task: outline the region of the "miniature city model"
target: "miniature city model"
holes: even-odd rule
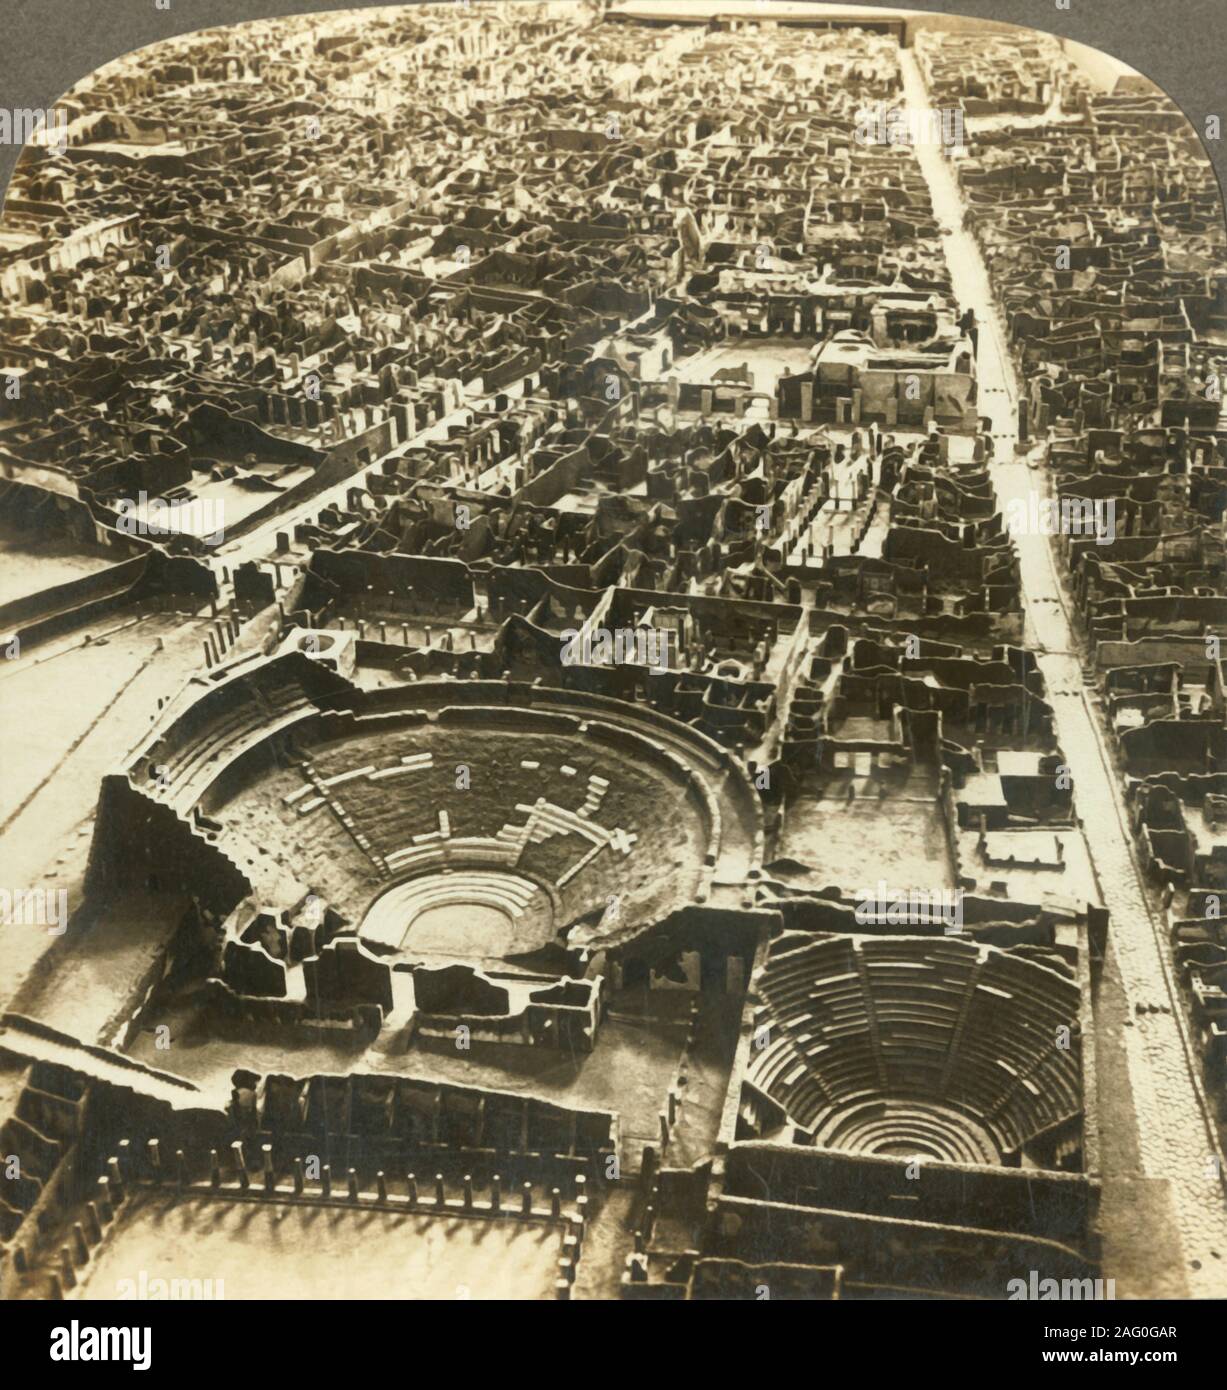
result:
[[[1227,698],[1224,694],[1227,290],[1223,204],[1199,137],[1167,95],[1109,58],[1033,31],[929,15],[747,3],[709,21],[690,6],[512,3],[338,11],[186,34],[107,64],[33,121],[0,221],[0,699],[7,775],[0,790],[0,1297],[540,1299],[1202,1297],[1227,1294],[1227,926]]]

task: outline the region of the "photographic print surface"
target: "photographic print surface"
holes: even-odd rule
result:
[[[460,3],[331,11],[187,32],[107,63],[46,109],[0,109],[0,140],[23,146],[0,216],[0,858],[0,1298],[11,1300],[1096,1300],[1227,1296],[1223,1143],[1227,1105],[1227,709],[1224,696],[1227,284],[1223,199],[1199,131],[1165,92],[1106,52],[1007,23],[866,6],[658,3]]]

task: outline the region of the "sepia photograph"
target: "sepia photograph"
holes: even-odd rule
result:
[[[274,1299],[293,1321],[334,1300],[359,1314],[335,1369],[365,1375],[363,1302],[794,1302],[891,1305],[903,1353],[976,1300],[1001,1353],[1023,1361],[1196,1362],[1193,1315],[1227,1296],[1227,261],[1219,114],[1125,60],[1216,73],[1222,106],[1227,42],[1197,0],[1005,0],[922,10],[770,0],[464,0],[369,6],[74,0],[75,36],[17,0],[26,27],[4,61],[0,116],[0,904],[0,1299],[38,1361],[236,1367],[237,1328],[262,1341]],[[828,1325],[880,1339],[867,1315],[839,1308]],[[1128,33],[1143,7],[1170,52]],[[325,1373],[306,1344],[283,1367]]]

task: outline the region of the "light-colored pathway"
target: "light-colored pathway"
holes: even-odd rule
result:
[[[1137,1174],[1113,1171],[1116,1163],[1133,1144],[1116,1142],[1121,1107],[1100,1088],[1106,1218],[1114,1184],[1144,1181],[1148,1203],[1165,1191],[1172,1219],[1156,1222],[1149,1261],[1154,1281],[1152,1287],[1121,1290],[1139,1295],[1180,1292],[1171,1286],[1178,1264],[1190,1296],[1227,1295],[1227,1204],[1214,1162],[1215,1140],[1200,1084],[1200,1062],[1190,1050],[1161,930],[1142,883],[1112,761],[1084,679],[1077,643],[1047,535],[1016,535],[1029,643],[1036,652],[1055,714],[1057,736],[1073,773],[1076,805],[1092,855],[1103,900],[1110,913],[1110,946],[1123,991],[1123,1016],[1105,1016],[1102,997],[1096,1023],[1123,1038],[1136,1118]],[[1044,476],[1016,459],[1018,388],[1002,325],[994,307],[987,270],[974,237],[962,228],[962,196],[944,154],[934,145],[916,145],[917,159],[928,183],[937,221],[951,229],[944,237],[946,255],[959,305],[974,307],[980,325],[978,360],[981,414],[993,417],[997,460],[992,474],[999,504],[1008,518],[1011,499],[1021,499],[1031,516],[1029,494],[1046,495]],[[928,108],[928,98],[913,56],[905,52],[902,57],[906,103],[912,109]],[[1112,1276],[1113,1220],[1108,1219],[1106,1241],[1107,1275]]]

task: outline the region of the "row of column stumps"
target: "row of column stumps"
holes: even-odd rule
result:
[[[86,1202],[82,1220],[73,1224],[69,1243],[61,1246],[58,1253],[58,1269],[49,1275],[48,1299],[61,1301],[78,1283],[77,1270],[87,1264],[94,1250],[103,1240],[106,1231],[131,1194],[123,1174],[119,1155],[113,1155],[106,1160],[106,1172],[96,1179],[94,1198]],[[14,1262],[19,1272],[25,1272],[29,1264],[25,1252],[19,1251]],[[128,1144],[126,1140],[121,1143],[121,1150]]]
[[[240,632],[240,619],[234,614],[219,616],[216,599],[210,599],[211,628],[202,645],[206,669],[218,664],[238,639]]]
[[[586,1175],[575,1175],[575,1212],[567,1217],[554,1292],[557,1299],[569,1301],[582,1248],[589,1201]],[[533,1210],[534,1183],[527,1179],[521,1184],[519,1211],[504,1206],[502,1179],[498,1173],[491,1176],[487,1203],[475,1204],[473,1178],[467,1173],[462,1178],[461,1211],[480,1214],[483,1207],[488,1215],[517,1215],[523,1219],[542,1218],[547,1214]],[[407,1204],[409,1211],[457,1211],[456,1205],[447,1200],[445,1175],[437,1172],[433,1178],[433,1203],[423,1206],[416,1172],[408,1172],[405,1177]],[[267,1194],[276,1193],[271,1144],[261,1145],[263,1186]],[[240,1187],[250,1188],[250,1179],[244,1159],[242,1141],[234,1141],[231,1146]],[[305,1163],[296,1156],[293,1165],[294,1194],[303,1195],[306,1186]],[[357,1170],[349,1167],[346,1171],[348,1201],[358,1204],[361,1200]],[[390,1203],[386,1172],[380,1169],[375,1175],[377,1205]],[[563,1220],[561,1188],[550,1189],[549,1219]],[[332,1197],[332,1165],[324,1164],[320,1170],[320,1194],[325,1198]],[[210,1150],[211,1186],[221,1188],[220,1160],[216,1150]]]
[[[562,1219],[562,1190],[557,1187],[551,1188],[549,1212],[533,1208],[534,1183],[528,1179],[521,1185],[519,1211],[504,1205],[503,1181],[499,1173],[492,1176],[487,1200],[475,1199],[473,1178],[467,1174],[462,1177],[461,1211],[480,1211],[484,1207],[491,1213],[555,1219]],[[263,1190],[270,1195],[291,1195],[277,1187],[271,1144],[261,1144],[261,1175]],[[250,1190],[252,1184],[241,1139],[230,1145],[237,1180],[241,1189]],[[578,1220],[586,1221],[589,1200],[586,1189],[587,1179],[582,1173],[575,1176],[576,1195],[574,1201]],[[431,1209],[423,1206],[416,1173],[410,1171],[406,1176],[406,1195],[410,1210]],[[457,1209],[446,1197],[446,1178],[437,1172],[434,1176],[433,1206],[450,1210]],[[304,1195],[307,1187],[306,1166],[302,1157],[293,1159],[293,1195]],[[217,1190],[224,1186],[219,1150],[210,1149],[210,1185]],[[362,1201],[357,1169],[347,1168],[346,1189],[348,1201]],[[376,1200],[382,1204],[390,1201],[387,1174],[380,1169],[375,1175]],[[332,1165],[321,1166],[319,1181],[321,1195],[329,1199],[333,1192]],[[182,1170],[182,1150],[176,1154]]]
[[[432,1202],[423,1203],[415,1172],[405,1174],[405,1204],[409,1211],[464,1213],[566,1222],[555,1295],[569,1299],[586,1225],[589,1201],[586,1174],[575,1175],[574,1213],[564,1216],[562,1188],[551,1187],[549,1210],[533,1208],[535,1185],[530,1179],[520,1184],[518,1204],[506,1202],[502,1176],[493,1174],[486,1199],[476,1198],[472,1175],[463,1175],[460,1205],[447,1199],[445,1174],[434,1174]],[[77,1285],[77,1269],[83,1267],[130,1195],[131,1143],[126,1138],[118,1144],[118,1153],[106,1159],[106,1172],[97,1178],[95,1198],[86,1203],[83,1221],[73,1224],[70,1244],[62,1245],[58,1253],[59,1269],[50,1275],[48,1297],[60,1300]],[[300,1156],[293,1159],[293,1193],[278,1188],[271,1143],[260,1145],[260,1176],[263,1193],[271,1197],[306,1196],[306,1164]],[[229,1147],[240,1192],[253,1188],[242,1140],[234,1140]],[[160,1141],[152,1137],[146,1144],[149,1174],[155,1184],[164,1181],[165,1173]],[[381,1169],[375,1173],[375,1205],[399,1207],[389,1192],[387,1174]],[[185,1153],[176,1148],[174,1184],[180,1191],[191,1187]],[[224,1186],[219,1150],[209,1149],[210,1189],[221,1192]],[[347,1201],[356,1204],[363,1202],[357,1169],[346,1169]],[[319,1196],[332,1198],[333,1182],[331,1165],[324,1164],[319,1177]],[[14,1252],[14,1267],[23,1274],[30,1267],[26,1250],[19,1246]]]

